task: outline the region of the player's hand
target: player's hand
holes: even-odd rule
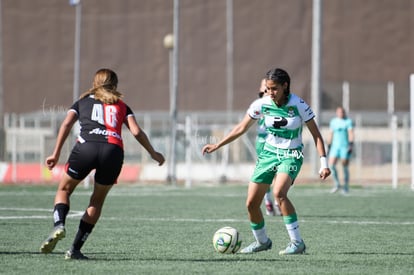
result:
[[[218,149],[218,146],[215,144],[209,144],[205,145],[202,149],[202,154],[204,155],[206,153],[211,153]]]
[[[348,155],[352,154],[353,148],[353,144],[351,141],[348,146],[348,150],[347,151]]]
[[[49,170],[52,170],[58,162],[59,158],[58,156],[52,155],[48,157],[47,156],[45,163]]]
[[[161,153],[157,152],[155,152],[151,155],[152,159],[153,159],[158,162],[159,167],[160,166],[163,165],[164,161],[165,163],[165,159],[164,157]]]
[[[324,180],[325,179],[331,174],[331,172],[329,168],[321,168],[319,172],[320,178]]]

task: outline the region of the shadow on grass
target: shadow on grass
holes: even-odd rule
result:
[[[344,255],[388,255],[405,256],[414,256],[414,252],[407,252],[409,253],[401,252],[356,252],[352,251],[354,252],[345,252],[337,253],[335,254]]]
[[[0,251],[0,255],[47,255],[45,254],[40,252],[26,251]],[[52,254],[60,254],[58,253],[49,253]]]
[[[168,257],[144,257],[136,256],[131,258],[132,254],[124,253],[113,253],[97,252],[95,253],[85,253],[85,256],[89,257],[89,261],[114,261],[112,262],[121,261],[139,261],[162,262],[196,262],[207,263],[230,262],[276,262],[285,261],[284,257],[275,259],[270,258],[264,259],[256,257],[256,254],[244,255],[240,254],[230,255],[225,255],[221,258],[190,258]],[[56,256],[63,256],[65,252],[54,252],[45,254],[45,253],[30,251],[0,251],[0,255],[29,255]]]
[[[399,217],[395,216],[396,215],[382,216],[380,217],[365,215],[358,216],[356,215],[308,215],[304,214],[299,217],[303,219],[309,218],[322,219],[332,219],[330,220],[339,219],[350,219],[356,222],[360,220],[365,219],[369,221],[375,221],[376,218],[380,218],[383,220],[387,218],[393,220],[397,220],[395,221],[400,222]]]
[[[232,262],[261,262],[272,263],[284,261],[283,259],[265,259],[249,258],[245,257],[241,258],[242,257],[230,258],[226,257],[220,258],[179,258],[167,257],[163,258],[149,257],[142,257],[108,258],[105,257],[101,258],[91,258],[88,260],[97,261],[128,261],[147,262],[145,261],[152,262],[158,262],[162,263],[171,262],[190,262],[209,263]]]
[[[191,258],[169,256],[161,257],[147,257],[144,255],[135,255],[128,253],[110,253],[110,254],[102,252],[103,253],[88,253],[84,255],[88,256],[93,261],[139,261],[158,262],[162,263],[169,262],[193,262],[208,263],[231,262],[264,262],[273,263],[275,262],[286,261],[282,258],[258,258],[256,254],[231,254],[223,255],[220,258],[205,256],[205,258],[201,257],[197,257]]]

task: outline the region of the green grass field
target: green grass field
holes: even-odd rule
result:
[[[297,209],[302,235],[308,247],[306,255],[279,256],[277,252],[288,244],[288,236],[280,217],[266,217],[267,232],[273,243],[273,250],[247,255],[236,254],[232,255],[219,254],[214,251],[212,243],[213,232],[223,226],[233,226],[240,231],[243,241],[243,247],[253,241],[244,204],[247,185],[198,186],[188,189],[183,187],[124,185],[120,184],[112,189],[106,203],[100,220],[81,251],[92,260],[86,261],[64,261],[64,253],[70,246],[76,232],[80,216],[86,206],[91,191],[80,185],[72,196],[71,216],[67,220],[67,237],[59,242],[54,252],[47,255],[39,254],[39,246],[52,228],[52,217],[51,212],[55,190],[53,186],[0,186],[0,274],[7,274],[414,274],[414,193],[406,186],[393,191],[390,187],[355,187],[347,197],[336,194],[329,194],[329,185],[315,185],[299,184],[290,190],[290,197]]]

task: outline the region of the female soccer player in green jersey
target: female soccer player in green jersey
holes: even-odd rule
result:
[[[314,118],[314,114],[310,107],[298,96],[290,92],[290,77],[286,71],[278,68],[266,72],[266,85],[269,95],[254,101],[250,106],[241,122],[235,126],[229,134],[216,144],[207,144],[202,149],[202,153],[211,153],[241,136],[262,117],[268,134],[262,151],[257,158],[256,166],[249,183],[246,204],[251,227],[255,241],[240,251],[243,253],[252,253],[272,249],[272,242],[266,233],[264,219],[260,206],[264,195],[274,180],[273,193],[279,204],[290,240],[289,245],[278,253],[282,255],[305,253],[306,247],[299,231],[298,220],[295,208],[287,196],[289,190],[299,172],[303,162],[302,127],[305,123],[314,140],[321,161],[320,178],[325,179],[331,174],[327,162],[323,139]]]
[[[268,190],[265,194],[264,199],[266,210],[266,214],[270,216],[281,215],[280,208],[276,199],[273,203],[273,196],[270,185]],[[264,116],[258,120],[257,132],[256,143],[256,151],[257,157],[261,152],[263,150],[266,139],[267,134],[266,129],[264,122]],[[261,98],[268,95],[266,88],[266,78],[262,78],[260,86],[258,95],[260,99]]]

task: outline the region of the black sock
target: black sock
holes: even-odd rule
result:
[[[75,238],[72,246],[72,250],[77,250],[79,251],[88,237],[95,225],[84,222],[86,221],[81,220],[80,222],[78,231]]]
[[[54,226],[61,225],[65,225],[65,223],[66,217],[69,211],[69,205],[61,203],[59,203],[54,206],[53,216],[54,218]]]

